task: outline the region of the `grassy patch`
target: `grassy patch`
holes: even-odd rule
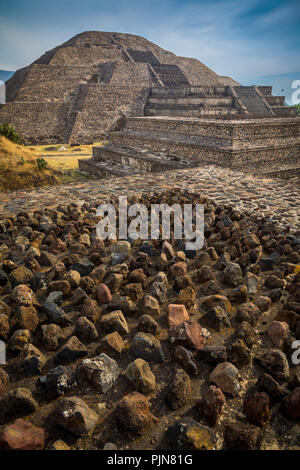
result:
[[[60,180],[62,182],[61,183],[65,184],[77,182],[82,182],[90,180],[93,180],[94,178],[90,176],[84,174],[75,169],[67,171],[61,176]]]
[[[58,183],[57,172],[50,167],[42,168],[38,163],[39,155],[34,151],[22,145],[19,145],[14,143],[2,136],[0,138],[0,191],[15,190],[25,188],[36,187],[46,185],[52,185]]]

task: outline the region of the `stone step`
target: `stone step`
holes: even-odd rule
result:
[[[285,101],[285,96],[278,96],[268,95],[264,95],[264,97],[267,101],[271,107],[274,106],[283,106]]]
[[[297,116],[297,109],[296,107],[288,106],[272,106],[272,109],[276,116],[279,117],[292,117]]]
[[[234,90],[240,102],[244,105],[246,109],[252,116],[257,117],[272,117],[272,113],[269,106],[266,103],[262,96],[257,92],[256,87],[252,86],[235,86]]]
[[[204,117],[208,117],[215,118],[219,116],[234,116],[240,113],[237,109],[224,106],[222,107],[217,107],[205,108],[191,105],[187,106],[160,106],[156,105],[148,106],[148,104],[145,108],[145,116],[152,116],[191,117],[199,118]]]
[[[126,128],[127,132],[149,133],[155,135],[165,134],[167,136],[180,135],[191,136],[200,136],[212,141],[214,145],[218,141],[221,146],[232,145],[232,139],[243,141],[244,146],[253,144],[258,145],[262,142],[269,142],[270,139],[275,140],[282,139],[286,141],[294,138],[299,140],[300,124],[300,119],[296,118],[271,118],[260,120],[246,120],[241,119],[235,120],[219,119],[194,118],[178,117],[166,117],[155,116],[151,117],[132,117],[127,119]]]
[[[232,106],[232,97],[228,97],[214,96],[212,95],[204,97],[200,95],[190,95],[185,97],[149,97],[148,102],[148,106],[171,107],[177,107],[182,108],[183,106],[188,107],[192,106],[195,107],[203,106],[204,107],[227,106]]]
[[[282,164],[281,168],[272,168],[265,171],[264,170],[262,174],[267,177],[280,177],[286,179],[288,179],[294,177],[300,177],[300,165],[291,162],[291,163]]]
[[[157,98],[169,98],[174,97],[178,98],[182,97],[182,98],[190,96],[206,97],[207,96],[226,96],[226,88],[221,86],[215,87],[217,86],[199,86],[195,87],[191,86],[182,86],[180,87],[152,87],[150,91],[150,97]]]
[[[224,148],[229,145],[225,140],[198,135],[193,135],[171,134],[158,131],[138,130],[126,129],[120,132],[112,132],[109,136],[109,144],[114,146],[123,147],[147,149],[152,149],[152,144],[159,144],[159,150],[153,150],[164,152],[169,144],[173,143],[180,145],[184,144],[192,146],[212,147],[219,146],[220,148]],[[130,142],[125,144],[122,142]]]
[[[91,175],[98,178],[104,178],[113,176],[118,177],[122,177],[129,176],[135,172],[131,168],[119,166],[114,163],[114,165],[106,161],[100,161],[94,157],[89,159],[78,159],[79,171],[86,174]]]
[[[185,86],[189,85],[189,82],[183,73],[181,69],[177,65],[165,64],[161,64],[151,63],[152,67],[161,81],[166,87],[177,86]]]
[[[131,168],[140,172],[159,172],[179,168],[177,169],[182,169],[193,166],[190,161],[164,152],[156,152],[150,151],[142,147],[128,147],[109,144],[105,146],[97,146],[93,147],[93,158],[100,162],[106,162],[114,165]]]
[[[259,91],[264,95],[271,95],[272,93],[272,86],[258,86]]]

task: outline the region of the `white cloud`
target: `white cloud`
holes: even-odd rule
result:
[[[108,11],[109,4],[98,1],[98,8],[92,6],[92,0],[86,0],[84,7],[80,12],[74,8],[50,18],[46,14],[44,20],[33,28],[23,22],[10,21],[0,16],[0,44],[2,44],[0,59],[0,68],[12,70],[29,64],[43,53],[82,31],[89,30],[119,31],[142,35],[164,48],[179,55],[198,58],[219,74],[236,77],[250,74],[254,76],[261,75],[297,72],[299,61],[299,50],[291,47],[289,38],[278,36],[274,27],[274,36],[266,38],[265,33],[270,34],[273,25],[277,25],[281,18],[287,21],[290,11],[287,4],[255,18],[248,19],[248,13],[254,9],[256,5],[261,5],[261,1],[243,2],[239,0],[217,1],[212,2],[204,1],[182,2],[175,7],[172,0],[162,2],[158,0],[146,1],[119,1],[117,5],[113,0],[110,7],[112,11]]]

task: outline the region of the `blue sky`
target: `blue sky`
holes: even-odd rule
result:
[[[0,0],[0,69],[13,70],[25,66],[37,58],[43,53],[82,31],[91,30],[117,31],[138,34],[179,55],[198,58],[219,74],[231,76],[244,84],[265,83],[276,84],[275,95],[283,88],[287,97],[290,92],[291,80],[300,79],[300,2],[293,0],[210,0],[104,0],[12,0],[8,1]]]

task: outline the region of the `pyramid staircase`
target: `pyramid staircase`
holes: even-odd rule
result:
[[[233,97],[228,94],[227,87],[203,86],[195,87],[185,86],[179,87],[165,87],[167,88],[154,87],[151,89],[145,109],[145,116],[152,116],[189,117],[200,118],[207,117],[211,118],[226,117],[233,117],[239,114],[239,110],[233,106]]]
[[[272,96],[272,86],[260,86],[256,87],[258,91],[268,104],[272,111],[274,116],[279,117],[293,117],[297,116],[297,111],[296,107],[290,106],[285,106],[285,96]]]

